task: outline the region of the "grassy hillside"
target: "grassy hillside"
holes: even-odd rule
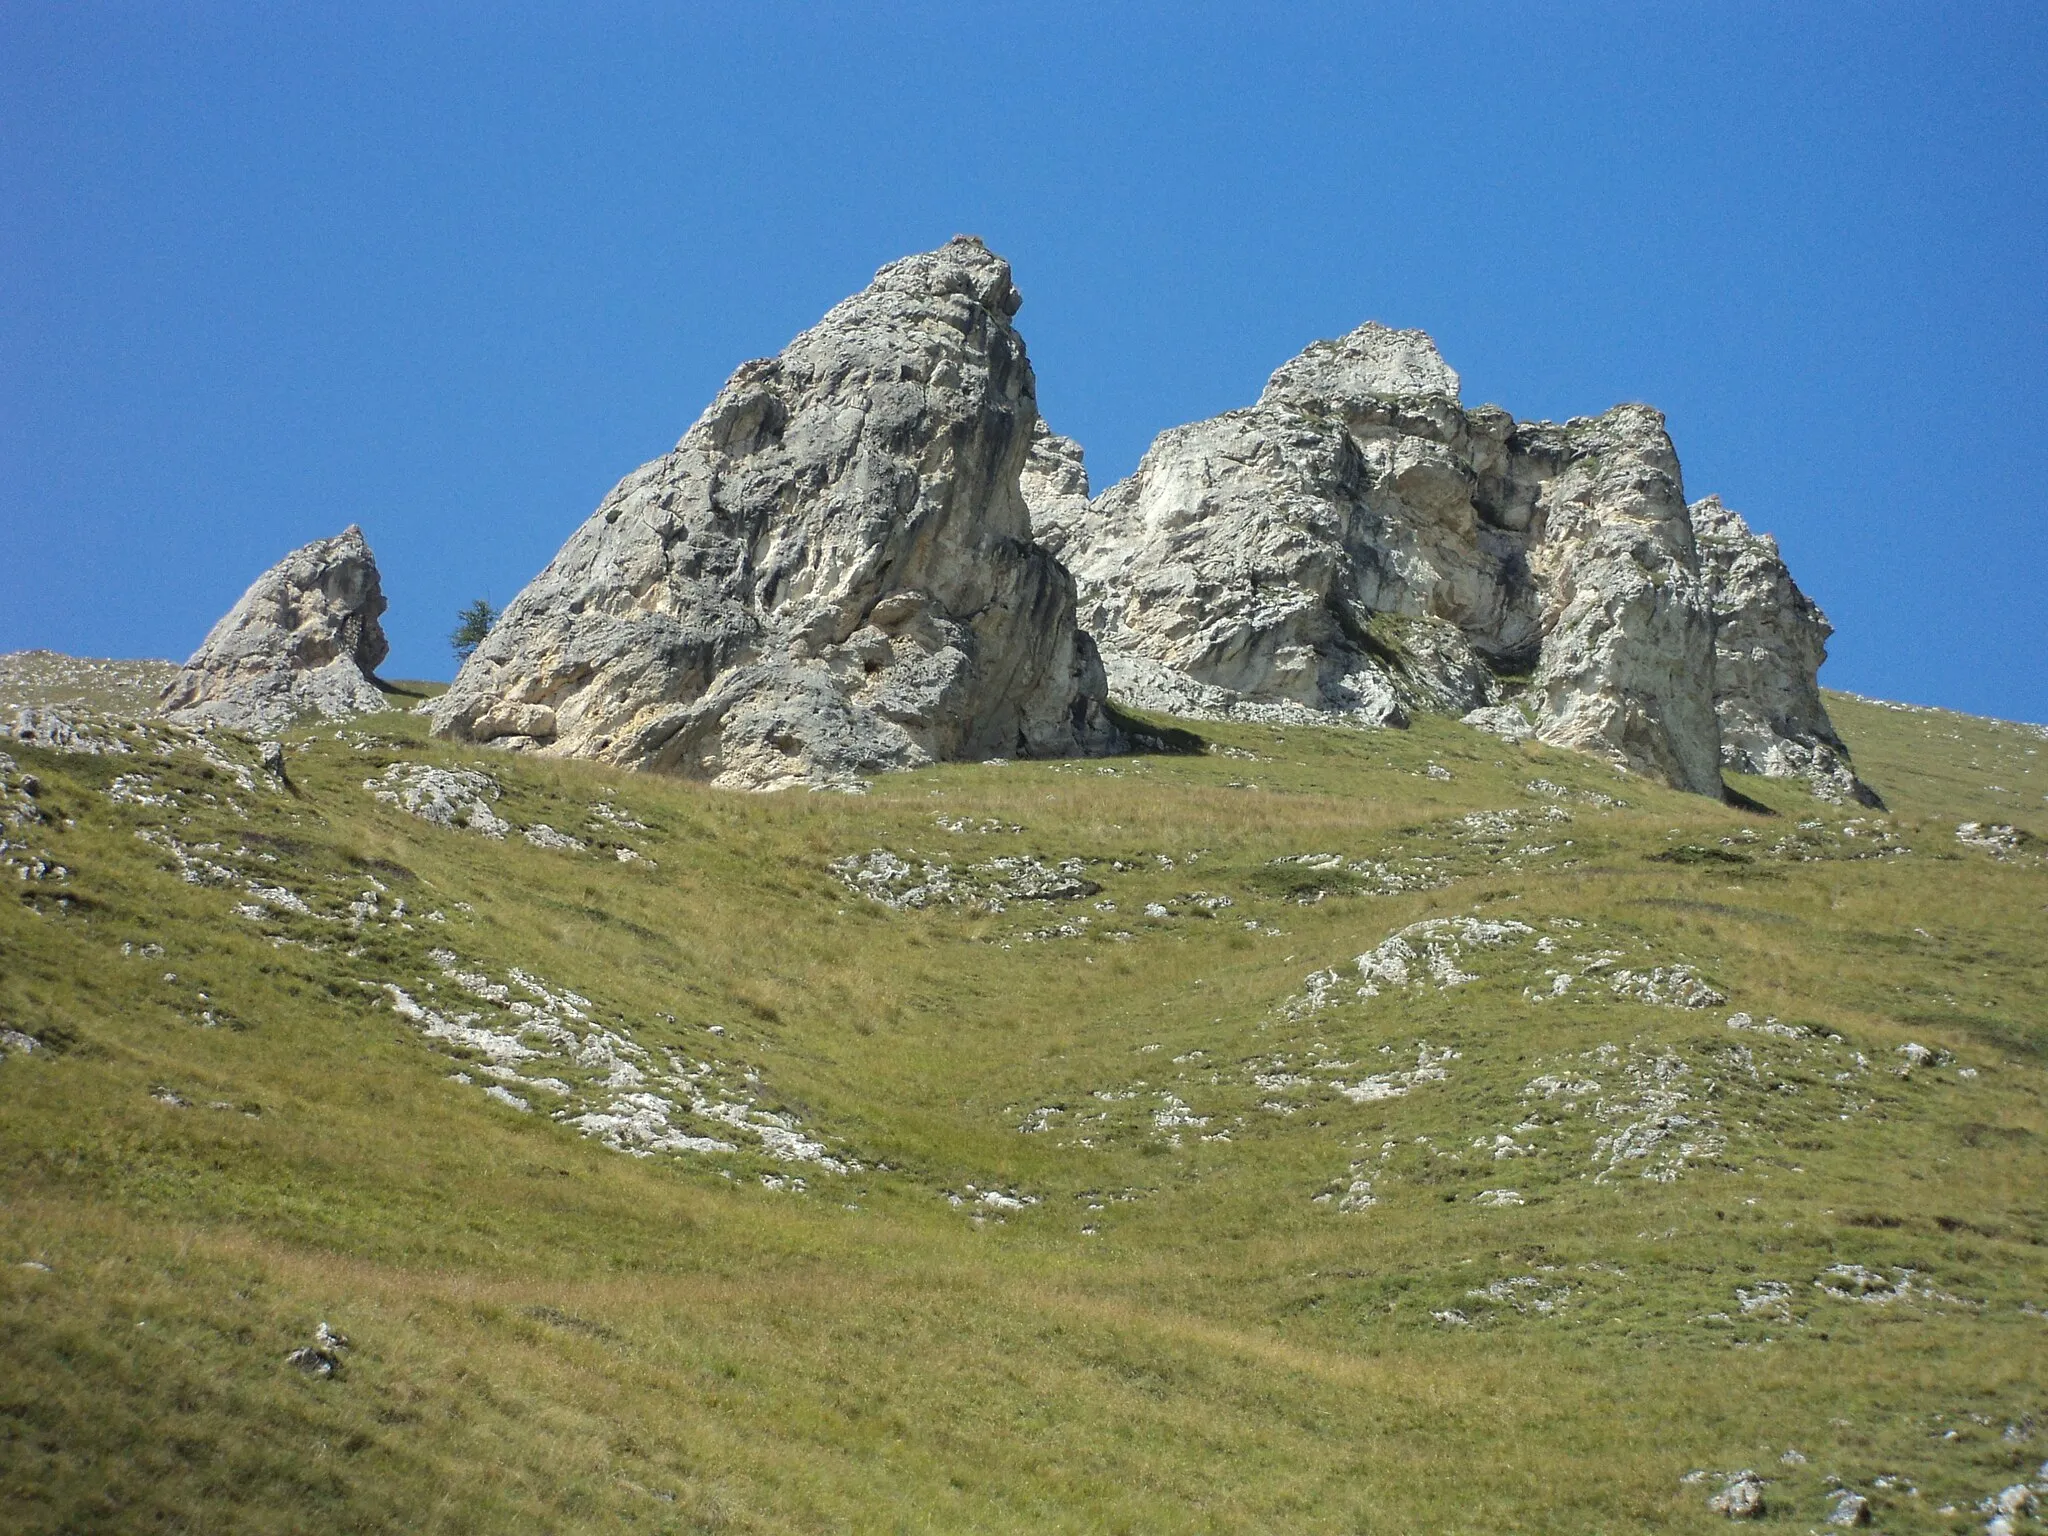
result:
[[[1707,1501],[1740,1469],[1764,1479],[1765,1527],[1816,1529],[1849,1487],[1888,1531],[1981,1531],[1980,1501],[2039,1474],[2048,1443],[2048,875],[2039,844],[1959,822],[2048,827],[2048,740],[2036,729],[1831,697],[1838,723],[1892,814],[1821,805],[1783,782],[1740,781],[1766,815],[1659,790],[1581,758],[1426,719],[1405,733],[1198,726],[1205,750],[1095,762],[958,765],[877,780],[870,794],[754,796],[438,744],[404,711],[294,737],[280,786],[246,743],[100,719],[96,754],[8,747],[0,787],[0,1045],[0,1524],[17,1531],[1614,1531],[1719,1529]],[[349,1338],[332,1376],[286,1361],[324,1322]]]

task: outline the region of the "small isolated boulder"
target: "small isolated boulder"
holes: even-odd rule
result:
[[[1834,1494],[1827,1518],[1829,1525],[1849,1528],[1868,1526],[1872,1520],[1872,1506],[1866,1497],[1848,1488],[1841,1488]]]
[[[1708,1509],[1732,1519],[1748,1519],[1761,1518],[1765,1512],[1764,1483],[1753,1472],[1745,1471],[1731,1476],[1721,1490],[1708,1500]]]
[[[309,1375],[321,1378],[330,1378],[341,1374],[344,1357],[351,1344],[347,1336],[331,1328],[327,1322],[323,1321],[317,1325],[311,1345],[293,1350],[286,1355],[286,1362]]]
[[[379,620],[386,608],[377,566],[360,528],[353,525],[338,536],[304,545],[264,573],[214,628],[162,695],[162,710],[174,722],[187,725],[215,724],[252,733],[276,731],[307,715],[343,719],[387,708],[372,676],[389,651]]]
[[[730,788],[856,787],[865,775],[947,759],[1072,755],[1117,748],[1096,648],[1076,626],[1073,579],[1033,535],[1020,483],[1038,426],[1034,374],[1012,319],[1021,302],[1007,263],[969,236],[892,264],[774,358],[743,364],[672,452],[627,476],[509,608],[432,710],[437,735],[699,777]]]

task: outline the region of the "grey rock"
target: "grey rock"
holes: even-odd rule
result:
[[[0,740],[9,740],[47,750],[90,755],[127,754],[133,749],[102,728],[102,723],[95,720],[70,717],[53,708],[32,706],[17,709],[11,722],[0,718]]]
[[[286,1354],[285,1361],[309,1375],[321,1378],[331,1378],[341,1374],[344,1356],[351,1346],[347,1336],[331,1329],[324,1320],[316,1326],[313,1345],[296,1349]]]
[[[351,526],[338,536],[303,546],[266,571],[214,628],[162,695],[162,710],[174,722],[189,726],[217,725],[253,733],[277,731],[308,715],[341,720],[388,707],[371,678],[389,651],[379,620],[386,607],[376,564],[359,527]]]
[[[1543,596],[1539,666],[1531,691],[1537,696],[1538,736],[1551,744],[1590,751],[1679,788],[1718,797],[1722,792],[1713,692],[1713,622],[1685,504],[1678,460],[1659,414],[1647,406],[1623,404],[1596,418],[1517,429],[1511,440],[1510,485],[1533,480],[1537,487],[1528,558]]]
[[[1718,739],[1711,701],[1713,615],[1699,572],[1678,465],[1661,417],[1646,406],[1620,406],[1600,417],[1519,425],[1498,407],[1463,407],[1457,377],[1425,334],[1369,324],[1335,342],[1318,342],[1276,371],[1256,405],[1162,433],[1131,477],[1087,502],[1078,448],[1059,438],[1042,444],[1023,483],[1039,537],[1067,561],[1079,584],[1081,622],[1100,642],[1113,695],[1133,705],[1200,717],[1398,726],[1415,710],[1479,716],[1473,723],[1589,751],[1684,788],[1719,795]],[[1525,708],[1494,713],[1513,694]]]
[[[1734,1519],[1761,1518],[1765,1512],[1764,1483],[1752,1472],[1745,1471],[1731,1476],[1722,1489],[1708,1500],[1708,1509]]]
[[[1880,798],[1858,779],[1821,699],[1817,677],[1832,629],[1820,608],[1795,584],[1773,537],[1753,532],[1743,517],[1709,495],[1689,508],[1715,616],[1715,707],[1719,722],[1721,764],[1739,772],[1806,779],[1820,798],[1882,807]]]
[[[772,359],[743,364],[672,452],[627,476],[508,610],[431,712],[436,732],[446,737],[703,777],[732,788],[856,787],[865,775],[944,759],[1063,755],[1110,750],[1121,742],[1104,706],[1106,683],[1094,645],[1075,627],[1073,581],[1049,551],[1036,543],[1020,485],[1038,428],[1034,374],[1012,318],[1021,303],[1007,264],[974,239],[963,238],[893,264]]]
[[[1873,1512],[1868,1498],[1847,1488],[1836,1491],[1826,1521],[1831,1525],[1845,1527],[1861,1527],[1871,1524]]]

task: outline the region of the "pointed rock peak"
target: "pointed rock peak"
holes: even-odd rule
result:
[[[1078,754],[1120,746],[1094,644],[1075,627],[1072,577],[1032,536],[1021,482],[1036,439],[1035,379],[1011,316],[1020,303],[1006,262],[970,237],[891,264],[774,357],[742,366],[672,453],[629,474],[515,601],[431,711],[439,735],[705,778],[732,788],[858,787],[869,774],[946,759]]]
[[[1419,330],[1398,330],[1370,321],[1340,339],[1316,341],[1274,373],[1261,398],[1261,404],[1296,403],[1313,400],[1335,403],[1430,397],[1458,402],[1460,376],[1445,362],[1429,335]]]
[[[1023,303],[1006,260],[990,251],[977,235],[957,235],[937,249],[908,256],[880,268],[871,287],[895,292],[963,296],[1006,318],[1014,316]]]
[[[360,526],[351,525],[339,535],[301,546],[260,576],[215,627],[163,694],[165,714],[188,725],[210,723],[248,731],[274,731],[307,714],[340,719],[386,707],[370,676],[389,652],[379,620],[386,608],[377,566]]]
[[[1750,538],[1756,535],[1741,514],[1726,506],[1718,495],[1709,495],[1689,505],[1689,513],[1697,536],[1701,538]]]

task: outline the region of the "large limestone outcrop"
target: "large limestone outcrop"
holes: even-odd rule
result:
[[[252,732],[274,731],[307,714],[339,720],[389,707],[371,678],[389,651],[379,620],[386,607],[376,563],[359,527],[351,526],[338,536],[310,543],[292,552],[256,580],[162,692],[162,710],[173,720],[186,725],[214,724]]]
[[[1816,679],[1832,629],[1819,607],[1796,586],[1772,537],[1755,533],[1740,515],[1711,495],[1691,505],[1690,514],[1717,623],[1714,686],[1722,765],[1740,772],[1807,779],[1822,798],[1880,806],[1880,798],[1857,778],[1821,699]]]
[[[775,358],[742,365],[672,452],[627,476],[511,606],[432,711],[439,734],[703,777],[736,788],[850,784],[863,775],[950,758],[1084,753],[1117,746],[1097,651],[1074,622],[1074,583],[1052,554],[1035,544],[1019,482],[1037,424],[1034,375],[1012,318],[1021,303],[1007,264],[974,239],[893,263]]]
[[[1676,455],[1657,412],[1635,405],[1563,424],[1519,424],[1498,407],[1463,408],[1457,377],[1425,334],[1369,324],[1336,342],[1318,342],[1276,372],[1256,405],[1161,434],[1132,477],[1087,502],[1074,495],[1079,450],[1047,434],[1025,479],[1040,539],[1063,556],[1079,581],[1082,622],[1100,641],[1113,693],[1131,703],[1175,713],[1261,719],[1399,723],[1410,709],[1471,713],[1704,793],[1721,793],[1712,693],[1712,612],[1698,566]]]

